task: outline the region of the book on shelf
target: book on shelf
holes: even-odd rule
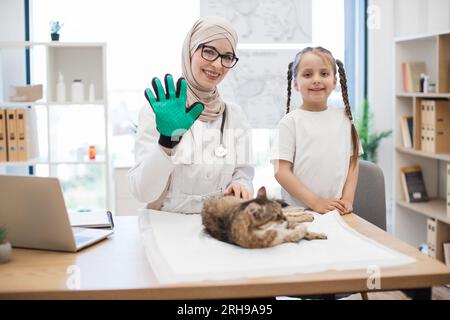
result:
[[[404,147],[408,148],[412,148],[414,144],[413,133],[413,121],[414,121],[412,116],[402,116],[401,119],[402,132],[403,142]]]
[[[420,89],[421,74],[426,74],[426,65],[423,61],[414,62],[402,63],[402,70],[403,88],[404,92],[410,93],[415,92],[420,92],[421,87]]]
[[[422,171],[420,166],[409,166],[407,167],[401,167],[400,170],[402,186],[406,202],[411,203],[420,202],[424,202],[428,201],[428,197],[423,177]]]

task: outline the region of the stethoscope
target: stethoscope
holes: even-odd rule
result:
[[[223,136],[224,128],[226,117],[226,106],[222,115],[222,119],[220,131],[221,131],[220,138],[220,144],[215,148],[214,153],[216,157],[222,158],[226,156],[228,152],[228,151],[223,142]]]

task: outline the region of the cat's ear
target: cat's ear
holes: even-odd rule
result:
[[[245,212],[249,215],[253,216],[257,213],[261,206],[254,202],[252,202],[245,208]]]
[[[266,188],[264,186],[260,188],[257,193],[257,198],[267,198]]]

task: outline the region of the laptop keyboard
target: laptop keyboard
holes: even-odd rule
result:
[[[72,228],[74,235],[78,234],[85,231],[85,229],[77,227],[72,227]]]
[[[82,244],[87,242],[93,239],[92,237],[88,237],[79,235],[75,235],[74,238],[75,238],[75,242],[78,244]]]

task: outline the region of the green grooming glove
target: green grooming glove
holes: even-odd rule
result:
[[[167,148],[172,148],[179,143],[183,134],[190,128],[200,115],[204,108],[203,104],[196,102],[186,109],[187,89],[187,84],[185,78],[179,78],[177,82],[177,87],[175,88],[172,76],[170,74],[166,74],[164,79],[166,91],[158,78],[153,78],[152,86],[157,98],[149,87],[145,91],[145,95],[155,115],[157,129],[160,134],[159,144]]]

